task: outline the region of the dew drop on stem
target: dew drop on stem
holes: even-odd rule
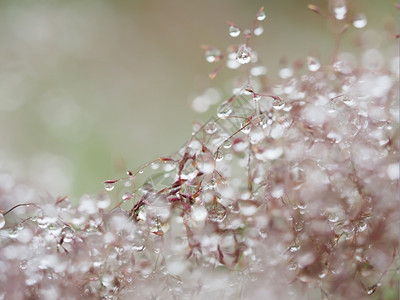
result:
[[[0,215],[0,229],[4,227],[5,223],[5,218],[3,214],[1,212]]]
[[[356,14],[353,19],[353,23],[352,23],[354,27],[359,29],[364,28],[367,24],[367,20],[366,16],[362,13],[358,13],[360,14]]]
[[[220,151],[217,151],[214,155],[214,157],[215,161],[219,161],[223,160],[224,156],[223,155]]]
[[[243,44],[239,46],[238,51],[236,56],[236,60],[241,64],[246,64],[250,62],[251,60],[251,56],[250,51],[246,45],[244,44]]]
[[[232,147],[232,142],[229,140],[225,140],[223,143],[223,147],[226,149],[228,149]]]
[[[206,50],[205,54],[206,58],[206,61],[210,63],[216,62],[220,60],[221,52],[217,49],[214,48]]]
[[[249,133],[251,128],[251,124],[248,120],[244,120],[241,125],[241,131],[246,134],[248,134]]]
[[[319,70],[321,65],[320,64],[318,60],[314,57],[309,57],[311,56],[307,57],[307,66],[309,70],[309,71],[314,72],[318,71]]]
[[[129,192],[125,192],[122,196],[122,200],[127,200],[131,198],[132,198],[132,194]]]
[[[237,37],[239,36],[241,32],[239,28],[237,26],[231,25],[229,28],[229,35],[232,37]]]
[[[334,18],[338,20],[344,20],[346,16],[347,12],[347,9],[346,0],[330,0],[329,3],[330,9],[333,14]]]
[[[272,105],[275,110],[280,110],[284,108],[285,104],[286,103],[282,100],[284,99],[278,98],[274,98],[273,101]]]
[[[216,123],[212,121],[208,123],[205,127],[205,129],[206,133],[210,134],[214,134],[217,130],[218,129]]]
[[[216,222],[220,223],[221,222],[225,219],[226,215],[226,210],[223,205],[219,203],[216,201],[214,201],[214,202],[207,206],[208,215],[208,219],[212,221],[212,222]]]
[[[228,117],[232,114],[233,110],[231,104],[228,102],[224,102],[218,107],[217,112],[217,116],[220,118],[224,119]]]
[[[258,13],[257,18],[258,21],[262,21],[266,19],[266,15],[264,11],[262,11]]]
[[[328,218],[329,222],[334,223],[338,221],[339,219],[339,218],[338,214],[334,212],[330,212],[328,215]]]
[[[105,181],[104,183],[104,187],[106,191],[111,191],[113,190],[115,186],[114,185],[115,181]]]
[[[367,292],[369,296],[370,295],[374,294],[376,290],[378,285],[376,284],[373,285],[367,288]]]

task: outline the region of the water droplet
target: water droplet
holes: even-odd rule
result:
[[[215,161],[219,161],[223,160],[224,156],[223,155],[220,151],[217,151],[214,155],[214,157]]]
[[[300,222],[296,222],[294,225],[294,227],[295,231],[299,232],[300,231],[303,229],[303,224]]]
[[[343,103],[344,103],[349,106],[352,106],[354,103],[354,99],[350,97],[346,96],[345,95],[342,99]]]
[[[5,223],[5,218],[3,214],[1,212],[0,215],[0,229],[4,227]]]
[[[212,178],[206,185],[207,188],[209,189],[213,189],[217,187],[217,180],[214,178]]]
[[[369,296],[370,295],[374,294],[376,290],[378,285],[376,284],[373,285],[367,288],[367,292]]]
[[[275,110],[280,110],[284,108],[285,104],[286,103],[282,100],[284,99],[278,98],[274,98],[273,101],[272,105]]]
[[[209,134],[214,134],[217,130],[218,128],[215,122],[212,121],[208,123],[205,127],[205,131]]]
[[[345,17],[347,13],[347,11],[346,0],[330,0],[329,5],[332,12],[334,16],[337,20],[343,20]]]
[[[62,232],[61,233],[64,239],[63,240],[64,243],[70,243],[73,239],[74,235],[74,231],[73,228],[69,227],[70,226],[65,226],[62,230]]]
[[[250,132],[251,126],[251,124],[247,119],[243,121],[241,125],[241,131],[246,134],[248,134]]]
[[[241,64],[246,64],[250,62],[251,60],[251,56],[249,48],[244,44],[242,44],[239,48],[237,53],[236,56],[236,60]]]
[[[231,104],[228,102],[224,102],[218,107],[217,112],[217,116],[220,118],[224,119],[228,117],[232,114],[233,110]]]
[[[307,64],[309,71],[314,72],[318,71],[320,68],[320,64],[318,60],[314,57],[312,57],[308,56],[307,59]]]
[[[104,187],[106,191],[111,191],[113,190],[115,186],[114,185],[115,181],[105,181],[104,183]]]
[[[289,249],[289,251],[293,253],[298,251],[300,248],[300,246],[298,245],[292,245]]]
[[[329,222],[335,223],[336,222],[340,219],[339,218],[338,214],[334,212],[330,212],[328,215],[328,218]]]
[[[367,224],[364,222],[360,222],[358,226],[358,231],[361,232],[365,231],[366,227],[367,229]]]
[[[216,62],[220,60],[221,56],[221,52],[217,49],[216,48],[213,48],[206,50],[205,54],[206,58],[206,61],[210,63]]]
[[[322,279],[325,278],[328,273],[328,268],[326,267],[322,269],[322,270],[318,275],[318,277]]]
[[[226,149],[228,149],[232,147],[232,142],[229,140],[225,140],[223,143],[223,147]]]
[[[261,21],[265,20],[266,16],[265,12],[263,11],[261,11],[257,16],[257,20],[260,21]]]
[[[129,192],[125,192],[122,196],[122,200],[124,200],[124,201],[132,198],[132,194]]]
[[[264,31],[264,28],[260,25],[258,26],[255,28],[254,27],[254,31],[253,31],[256,36],[260,36]]]
[[[144,173],[144,170],[140,169],[142,170],[138,170],[140,171],[137,173],[142,174]]]
[[[19,264],[19,268],[22,270],[25,270],[27,267],[27,261],[28,260],[24,259],[22,260],[21,260]]]
[[[237,37],[239,36],[241,32],[239,28],[237,26],[231,25],[229,28],[229,35],[232,37]]]
[[[214,201],[214,202],[207,206],[208,215],[208,219],[212,221],[212,222],[216,222],[220,223],[221,222],[225,219],[226,215],[226,210],[223,205],[222,205],[216,201]]]
[[[354,27],[359,29],[364,28],[367,24],[367,19],[365,15],[361,13],[357,14],[356,14],[353,19],[353,25]]]

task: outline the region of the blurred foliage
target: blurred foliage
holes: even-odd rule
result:
[[[259,7],[265,6],[268,20],[265,24],[265,32],[255,45],[261,61],[268,67],[268,75],[273,78],[277,76],[280,58],[285,55],[289,62],[312,53],[328,62],[335,41],[325,21],[307,9],[308,0],[260,1],[229,0],[217,1],[148,0],[144,1],[0,1],[0,32],[2,40],[0,47],[0,170],[10,171],[55,195],[66,194],[77,197],[84,193],[97,193],[103,188],[102,181],[122,175],[126,168],[134,169],[152,159],[173,152],[190,137],[192,122],[196,120],[206,121],[215,112],[215,106],[202,116],[196,115],[190,108],[190,101],[205,89],[214,86],[219,87],[223,97],[230,93],[229,79],[234,75],[232,71],[224,70],[212,83],[206,75],[214,68],[206,62],[200,44],[227,45],[232,39],[227,33],[227,19],[243,26],[248,24]],[[351,0],[351,5],[367,15],[369,27],[379,29],[397,22],[393,1]],[[358,35],[353,28],[346,36],[344,49],[351,47]],[[311,1],[321,7],[326,7],[326,0]]]

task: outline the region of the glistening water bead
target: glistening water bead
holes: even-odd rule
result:
[[[331,11],[336,19],[339,20],[344,20],[346,16],[347,12],[347,9],[346,0],[330,0],[329,3],[329,4]]]
[[[232,37],[237,37],[239,36],[241,32],[239,28],[237,26],[231,25],[229,28],[229,35]]]
[[[367,19],[365,15],[361,13],[357,14],[356,14],[353,19],[353,25],[354,27],[359,29],[364,28],[367,24]]]
[[[212,121],[208,123],[205,127],[205,131],[209,134],[214,134],[218,129],[218,128],[215,122]]]
[[[274,100],[273,98],[273,102],[272,105],[275,110],[279,110],[284,109],[282,108],[286,105],[285,104],[283,100],[279,98],[275,98]]]
[[[112,191],[114,188],[115,187],[113,182],[104,182],[104,187],[106,191]]]
[[[5,218],[3,214],[1,212],[0,215],[0,229],[4,227],[5,223]]]
[[[208,62],[211,63],[218,61],[221,55],[221,52],[217,49],[213,49],[206,50],[205,54],[207,63]]]
[[[226,215],[226,209],[221,204],[216,201],[207,206],[208,216],[208,218],[210,221],[219,223],[223,221],[225,219]]]
[[[263,11],[261,11],[257,16],[257,20],[260,21],[261,21],[265,20],[266,16],[265,12]]]
[[[228,102],[224,102],[218,107],[217,112],[217,116],[222,119],[224,119],[228,117],[232,114],[233,110],[231,104]]]
[[[246,64],[250,62],[251,61],[251,57],[250,52],[248,48],[245,44],[244,44],[240,46],[237,52],[236,59],[240,64]]]
[[[308,56],[310,57],[307,57],[307,64],[309,71],[314,72],[318,71],[319,70],[321,65],[320,64],[318,60],[316,58],[312,57]]]

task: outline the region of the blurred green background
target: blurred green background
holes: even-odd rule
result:
[[[77,1],[0,1],[0,171],[7,171],[55,195],[70,195],[76,198],[85,193],[99,193],[103,188],[103,181],[124,176],[126,169],[135,169],[150,160],[175,152],[191,135],[193,121],[205,121],[215,112],[215,106],[201,116],[191,109],[191,101],[209,87],[219,87],[222,99],[228,96],[230,88],[226,81],[238,72],[224,68],[215,80],[210,81],[207,76],[215,67],[205,61],[201,44],[208,44],[225,49],[228,45],[242,42],[241,37],[234,39],[229,36],[227,21],[232,21],[242,27],[249,26],[259,8],[264,5],[267,18],[263,23],[264,33],[252,46],[258,51],[260,61],[267,67],[269,76],[276,77],[280,58],[285,55],[290,61],[313,54],[328,62],[333,49],[334,40],[326,21],[306,8],[308,3],[314,3],[327,11],[327,1],[282,0],[278,1],[221,0],[185,1],[181,0],[101,1],[81,0]],[[397,11],[392,0],[351,0],[351,7],[367,15],[369,28],[380,30],[390,21],[397,23]],[[356,29],[352,28],[346,36],[344,48],[349,47],[356,38]]]

